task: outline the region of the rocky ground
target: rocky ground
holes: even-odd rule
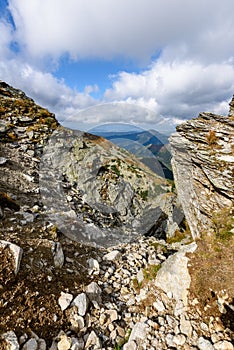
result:
[[[47,210],[41,200],[39,186],[40,158],[43,150],[51,134],[59,126],[53,114],[37,105],[20,91],[10,87],[1,81],[0,86],[0,236],[0,349],[49,350],[108,349],[172,349],[229,350],[233,349],[234,318],[233,299],[234,291],[233,282],[233,235],[219,237],[215,240],[203,239],[193,242],[186,227],[163,239],[149,236],[132,237],[130,242],[116,244],[108,248],[99,248],[72,240],[50,221],[46,214]],[[71,189],[66,182],[64,196],[70,196],[73,202],[76,192],[76,188]],[[226,223],[233,218],[233,213],[223,213]],[[216,223],[219,228],[223,225],[222,220],[217,216]],[[111,175],[118,175],[115,167]],[[79,205],[83,205],[79,197]],[[67,203],[71,202],[67,197]]]

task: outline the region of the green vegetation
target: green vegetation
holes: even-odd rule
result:
[[[234,208],[232,207],[228,207],[230,208],[225,208],[213,214],[212,220],[213,222],[215,233],[215,237],[217,240],[226,241],[230,240],[234,235]]]
[[[143,268],[143,273],[145,280],[149,281],[154,279],[156,277],[157,273],[161,267],[161,264],[157,264],[159,265],[147,265],[149,266],[144,269]]]
[[[148,190],[143,191],[142,189],[139,193],[140,197],[145,201],[147,200],[148,196]]]

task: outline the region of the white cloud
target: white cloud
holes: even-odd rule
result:
[[[9,7],[15,23],[15,28],[5,21],[0,20],[0,78],[24,91],[38,103],[56,113],[60,120],[76,116],[79,126],[84,127],[99,122],[119,121],[118,114],[105,113],[105,109],[101,109],[103,115],[82,115],[76,112],[101,102],[124,101],[131,105],[136,105],[152,110],[152,114],[136,114],[132,121],[138,123],[151,126],[158,117],[169,124],[174,124],[197,115],[201,111],[212,111],[223,114],[227,113],[229,100],[234,92],[234,24],[233,20],[234,6],[233,0],[208,0],[204,1],[176,0],[97,0],[93,1],[81,0],[9,0]],[[139,73],[122,72],[112,78],[113,84],[98,101],[91,97],[93,92],[100,92],[98,85],[86,86],[83,91],[77,91],[67,86],[65,81],[55,78],[56,72],[50,71],[52,62],[54,68],[63,54],[67,54],[76,61],[82,58],[97,58],[110,59],[114,57],[129,57],[145,63],[146,68]],[[19,47],[19,52],[15,52],[10,49],[14,40]],[[160,50],[160,56],[149,65],[152,56]]]
[[[234,4],[233,0],[225,0],[221,2],[217,0],[196,1],[184,0],[98,0],[94,1],[80,0],[9,0],[10,7],[17,27],[17,39],[32,56],[41,58],[48,55],[55,58],[65,53],[69,53],[71,57],[78,58],[94,57],[109,58],[120,55],[141,59],[148,59],[158,50],[167,47],[177,51],[177,47],[185,47],[185,51],[188,55],[211,56],[211,51],[214,59],[224,55],[233,55],[233,22]]]
[[[153,110],[165,117],[172,117],[187,119],[197,115],[200,111],[212,111],[226,114],[228,110],[228,104],[225,100],[230,98],[234,91],[234,67],[231,63],[213,64],[204,64],[191,61],[173,62],[166,62],[162,59],[160,59],[152,65],[150,69],[138,74],[132,73],[121,72],[113,83],[112,88],[107,90],[105,94],[106,100],[124,100],[130,103],[135,103]]]
[[[51,73],[43,72],[32,66],[17,59],[11,59],[11,60],[0,61],[0,74],[1,80],[3,80],[17,88],[19,88],[41,105],[56,113],[57,117],[61,120],[75,113],[79,110],[87,107],[95,103],[95,101],[89,94],[91,88],[89,87],[87,92],[84,93],[80,93],[70,88],[61,80],[56,79]]]

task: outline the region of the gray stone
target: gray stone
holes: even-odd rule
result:
[[[32,338],[28,340],[24,345],[22,349],[23,350],[37,350],[38,348],[38,344],[36,340],[37,339]]]
[[[43,339],[39,339],[38,342],[38,346],[37,350],[46,350],[47,349],[45,340]]]
[[[4,157],[0,157],[0,165],[2,165],[6,164],[7,160],[8,159]]]
[[[8,331],[10,332],[7,332],[3,334],[2,333],[2,337],[6,342],[8,347],[7,350],[19,350],[19,345],[16,335],[13,331]]]
[[[69,293],[67,293],[61,292],[61,294],[59,298],[58,302],[60,306],[62,311],[66,310],[70,304],[73,298],[73,295]]]
[[[158,272],[156,278],[155,282],[156,286],[161,288],[165,293],[171,292],[173,296],[177,301],[182,300],[185,306],[187,303],[187,299],[188,289],[190,285],[191,279],[188,270],[187,266],[188,262],[188,258],[184,255],[188,252],[194,252],[197,246],[196,243],[191,243],[190,245],[184,246],[176,253],[170,256],[166,261],[162,263],[162,266]]]
[[[197,347],[198,345],[199,350],[214,350],[214,348],[210,341],[202,337],[201,336],[198,340]]]
[[[121,256],[121,254],[118,250],[115,250],[111,251],[112,252],[106,254],[103,256],[103,260],[112,261],[118,260]]]
[[[60,242],[51,242],[52,248],[51,247],[54,260],[54,264],[56,268],[62,268],[62,267],[64,263],[64,254]]]
[[[86,294],[85,293],[81,293],[73,300],[72,305],[73,307],[73,305],[77,306],[78,310],[78,314],[81,316],[85,316],[86,313],[88,308],[89,302],[89,300]]]
[[[184,315],[181,315],[180,320],[180,329],[181,333],[185,334],[189,339],[192,335],[192,331],[193,329],[190,321],[185,319]]]
[[[91,349],[91,346],[93,346],[93,349],[99,349],[101,348],[101,344],[100,340],[94,331],[92,331],[89,335],[85,344],[85,349]]]
[[[21,259],[22,257],[23,251],[20,247],[15,244],[2,240],[0,240],[0,247],[4,248],[8,246],[14,258],[15,267],[14,271],[16,275],[17,274],[19,270],[20,266]]]
[[[231,206],[234,199],[233,164],[233,151],[231,147],[234,143],[234,122],[229,118],[209,113],[201,113],[197,118],[189,121],[177,127],[177,133],[171,135],[170,140],[172,159],[172,165],[174,177],[179,199],[194,239],[200,236],[202,232],[206,232],[213,229],[213,225],[212,216],[215,211],[219,211],[223,208],[227,208]]]
[[[87,295],[91,302],[92,301],[96,301],[97,303],[101,303],[102,300],[101,295],[102,291],[101,289],[96,282],[91,282],[85,289],[85,291]]]
[[[133,341],[144,340],[146,338],[147,334],[146,329],[147,329],[147,325],[146,324],[142,322],[137,322],[132,329],[132,331],[129,338],[129,342]]]

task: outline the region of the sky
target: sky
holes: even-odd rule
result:
[[[60,122],[72,121],[80,130],[88,130],[99,124],[114,122],[130,122],[140,127],[158,129],[159,125],[163,125],[164,130],[171,130],[183,121],[197,116],[199,112],[208,111],[224,115],[228,113],[229,103],[234,93],[234,0],[228,0],[58,0],[0,0],[0,79],[22,90],[36,102],[55,113]],[[114,114],[113,106],[120,106],[121,113]],[[138,105],[141,113],[134,113]]]

